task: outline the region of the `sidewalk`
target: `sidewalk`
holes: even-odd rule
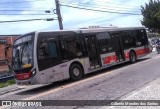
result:
[[[24,90],[22,91],[27,90],[28,90],[40,87],[44,86],[46,85],[21,85],[13,84],[15,85],[11,85],[6,87],[0,88],[0,96],[8,93],[20,90]]]
[[[22,89],[15,84],[13,85],[11,85],[6,87],[0,88],[0,95],[1,95],[11,92]]]
[[[151,82],[140,88],[139,89],[132,92],[126,95],[119,99],[120,100],[160,100],[160,78],[157,78],[157,79]],[[98,109],[160,109],[160,106],[112,106],[108,107],[110,106],[105,106]]]

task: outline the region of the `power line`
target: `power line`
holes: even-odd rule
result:
[[[23,9],[18,9],[14,10],[13,8],[13,10],[9,9],[8,10],[0,9],[0,11],[46,11],[44,10],[35,10],[37,9],[33,10],[35,9],[29,10],[25,10],[27,9],[21,10]]]
[[[53,15],[51,14],[0,14],[1,15],[8,15],[6,16],[11,15]]]
[[[97,9],[93,9],[81,7],[76,6],[66,5],[61,4],[61,6],[69,7],[74,8],[87,10],[94,11],[103,12],[112,13],[123,14],[136,15],[140,15],[142,14],[134,13],[123,12],[109,11],[101,10]]]
[[[122,5],[126,7],[141,7],[139,6],[129,5],[125,5],[123,4],[110,2],[106,2],[99,0],[97,0],[98,2],[110,4],[118,5]]]
[[[128,8],[135,7],[133,8],[137,7],[141,7],[140,6],[126,5],[118,3],[108,2],[103,1],[99,0],[97,0],[91,3],[86,2],[88,3],[86,4],[93,4],[91,5],[96,4],[94,2],[98,3],[107,4],[113,4],[114,5],[123,6],[127,8],[128,6]],[[72,3],[76,1],[74,0],[70,0],[67,2],[71,2]],[[61,0],[61,2],[66,2],[66,0],[64,1],[65,0]],[[82,2],[77,2],[80,3],[84,3]],[[97,3],[96,5],[98,5]]]
[[[58,20],[54,18],[44,18],[46,19],[42,18],[44,19],[30,19],[22,20],[18,20],[6,21],[0,21],[0,23],[5,23],[18,22],[31,21],[46,20],[44,21]]]
[[[80,4],[73,3],[61,2],[63,5],[63,3],[71,5],[74,4],[72,5],[77,5],[85,7],[89,7],[103,9],[111,10],[118,11],[127,11],[129,10],[125,10],[117,8],[117,9],[112,7],[108,7],[107,5],[107,8],[102,6],[98,7],[100,6],[95,6],[87,4],[87,5],[83,3],[78,3]],[[136,12],[134,11],[128,11],[131,12]]]
[[[30,2],[43,1],[45,0],[27,0],[29,1],[26,0],[25,1],[13,2],[0,2],[0,4],[4,4],[15,3],[19,3]]]
[[[123,10],[120,8],[127,9],[128,11],[128,9],[132,10],[130,9],[135,9],[135,6],[134,8],[132,7],[123,7],[123,5],[116,6],[112,6],[108,5],[110,6],[106,5],[95,4],[87,3],[88,4],[79,2],[78,3],[76,2],[65,2],[61,1],[61,3],[70,4],[68,5],[72,4],[79,5],[84,5],[89,6],[87,5],[92,6],[97,6],[102,7],[113,8],[111,9],[115,8],[113,9],[117,8],[119,11],[119,9]]]
[[[29,8],[28,10],[28,7],[19,7],[17,8],[16,6],[16,10],[14,7],[8,8],[10,7],[0,7],[0,12],[1,10],[4,11],[2,10],[6,11],[4,10],[9,11],[7,10],[13,11],[11,10],[20,11],[27,11],[25,10],[30,11],[30,10],[33,11],[31,10],[36,11],[41,11],[50,10],[54,10],[54,8],[53,7],[49,8],[43,8],[45,7],[39,8]]]

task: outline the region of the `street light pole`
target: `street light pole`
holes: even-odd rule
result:
[[[60,30],[63,30],[62,17],[61,16],[60,7],[59,0],[55,0],[56,8],[56,13],[58,17],[59,27]]]

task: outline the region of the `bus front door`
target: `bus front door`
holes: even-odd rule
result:
[[[95,39],[96,35],[87,35],[86,37],[85,35],[85,40],[87,48],[89,60],[90,62],[90,68],[93,69],[100,67],[100,63],[99,59],[98,55],[99,57],[96,45],[96,43]]]
[[[117,62],[120,62],[125,60],[123,47],[122,46],[122,42],[120,36],[120,34],[118,33],[115,33],[111,34],[111,35],[114,45],[114,49],[116,54]]]

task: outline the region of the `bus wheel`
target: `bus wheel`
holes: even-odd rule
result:
[[[135,63],[137,58],[135,52],[131,51],[130,54],[130,61],[131,63]]]
[[[81,66],[77,64],[73,64],[70,68],[69,74],[70,72],[70,77],[73,81],[80,80],[83,76],[83,70]]]

